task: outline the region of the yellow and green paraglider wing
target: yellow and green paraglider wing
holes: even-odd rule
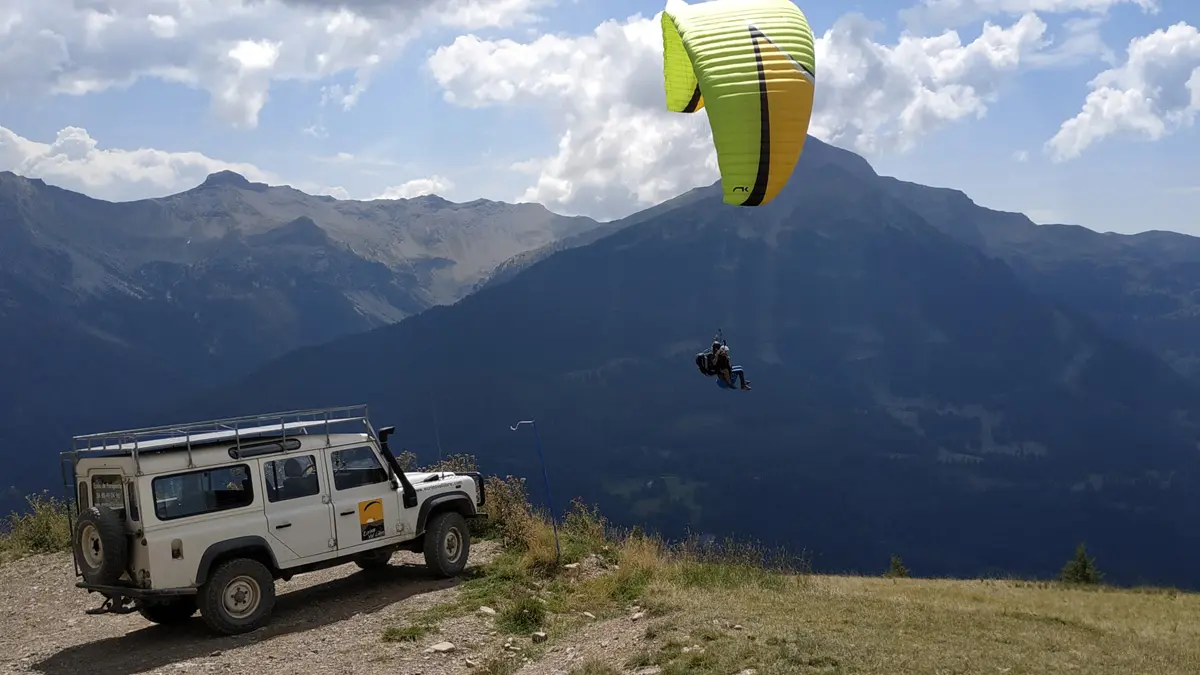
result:
[[[786,184],[804,147],[812,111],[816,69],[813,36],[803,12],[789,0],[715,0],[696,5],[674,4],[662,13],[666,105],[671,112],[691,113],[706,107],[716,149],[725,203],[755,207],[769,203]]]

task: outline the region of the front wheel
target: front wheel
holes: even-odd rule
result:
[[[464,569],[469,555],[470,537],[466,521],[462,515],[453,511],[444,511],[434,516],[427,527],[424,537],[424,555],[427,567],[440,577],[447,578],[457,575]]]
[[[217,568],[201,589],[197,599],[203,619],[210,628],[222,634],[231,635],[246,633],[262,627],[268,623],[275,601],[274,579],[270,570],[260,562],[246,557],[225,562]]]

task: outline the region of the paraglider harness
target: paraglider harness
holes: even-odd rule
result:
[[[719,375],[716,366],[716,350],[710,350],[696,354],[695,362],[701,373],[707,376]],[[719,345],[722,348],[727,348],[727,343],[723,337],[722,331],[719,328],[711,343],[715,346]]]
[[[716,376],[718,386],[725,389],[734,389],[749,390],[750,386],[746,380],[743,369],[739,366],[735,366],[729,361],[727,344],[720,329],[719,329],[713,339],[712,348],[708,351],[697,354],[695,361],[699,370],[706,376]],[[740,387],[734,383],[736,379],[741,381]],[[728,378],[722,377],[723,374],[727,374]]]

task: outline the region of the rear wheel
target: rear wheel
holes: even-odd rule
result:
[[[427,567],[439,576],[447,578],[457,575],[464,569],[469,555],[470,537],[466,521],[462,515],[454,511],[445,511],[433,516],[424,535],[424,555]]]
[[[168,600],[139,603],[138,610],[142,617],[151,622],[166,625],[175,625],[189,621],[198,609],[194,598],[188,597]]]
[[[73,535],[73,548],[83,577],[87,583],[109,585],[120,579],[128,565],[129,551],[123,523],[117,513],[106,505],[89,507],[79,515]]]
[[[196,599],[204,620],[211,629],[220,633],[230,635],[245,633],[261,628],[268,623],[275,601],[274,579],[270,570],[259,561],[247,558],[237,558],[221,564],[205,583]]]

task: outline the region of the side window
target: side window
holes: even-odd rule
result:
[[[125,520],[125,504],[124,481],[120,475],[93,475],[91,479],[91,488],[93,503],[97,506],[107,506],[118,514],[121,518]]]
[[[360,447],[338,450],[331,453],[331,459],[334,483],[338,491],[364,486],[388,481],[388,474],[369,446]]]
[[[78,509],[80,513],[90,507],[90,501],[87,481],[80,481],[78,485]]]
[[[248,506],[255,501],[249,466],[241,464],[232,466],[194,471],[155,478],[151,484],[156,516],[161,520],[167,520],[210,513]]]
[[[285,459],[264,462],[264,477],[268,501],[272,503],[287,500],[316,495],[321,491],[315,458],[313,455],[289,457]]]

